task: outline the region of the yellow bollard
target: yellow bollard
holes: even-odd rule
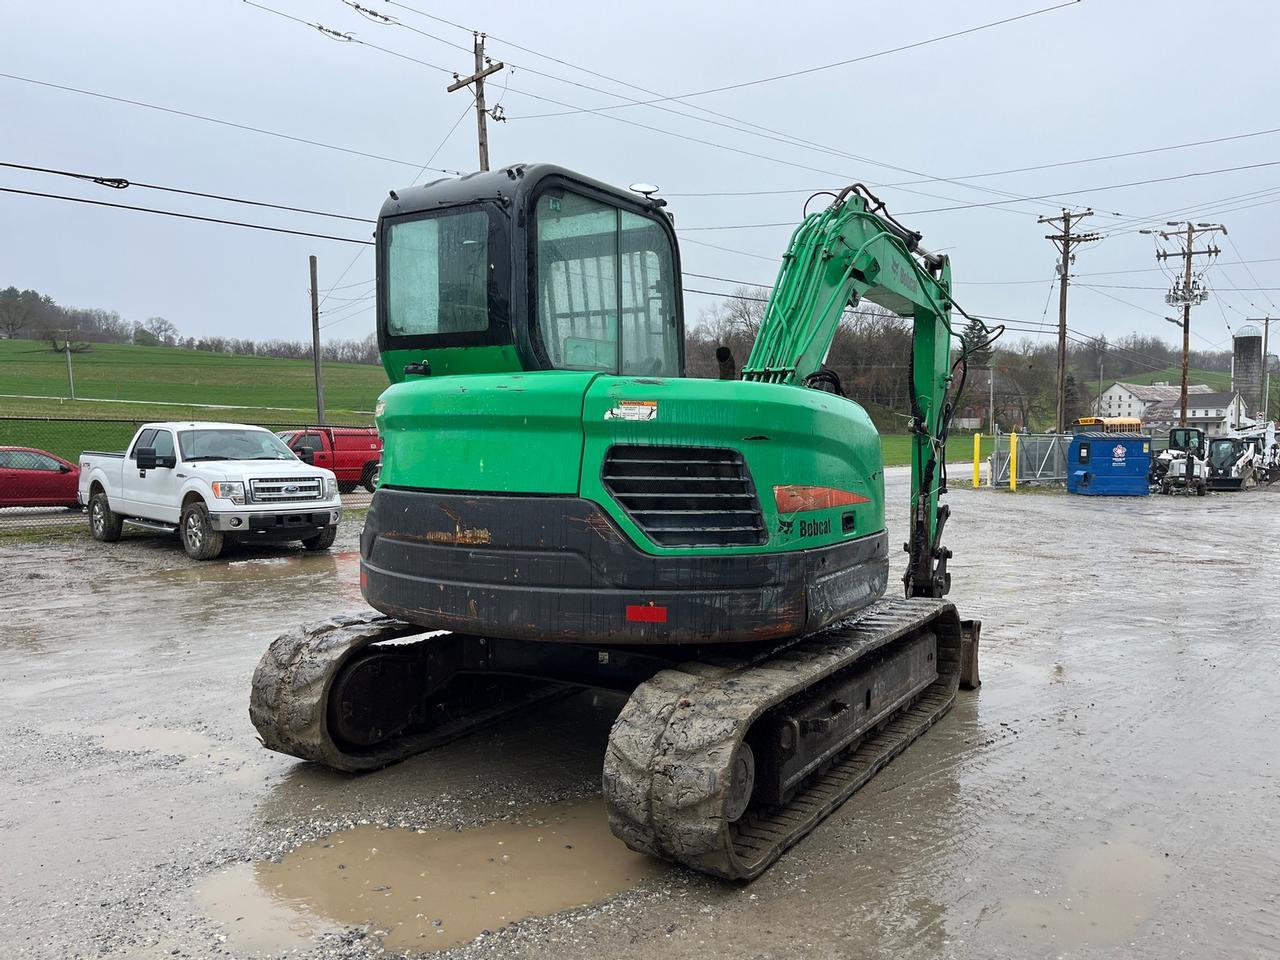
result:
[[[981,433],[975,433],[973,439],[973,488],[976,489],[980,486],[980,463],[981,441]]]
[[[1010,467],[1009,488],[1011,492],[1016,492],[1017,486],[1017,464],[1018,438],[1016,432],[1010,434]]]

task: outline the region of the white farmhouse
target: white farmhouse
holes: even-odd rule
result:
[[[1096,405],[1097,416],[1134,417],[1145,420],[1147,409],[1158,403],[1171,402],[1176,405],[1180,399],[1180,386],[1171,386],[1168,382],[1158,381],[1148,385],[1120,382],[1112,383],[1101,395]],[[1202,384],[1188,385],[1189,402],[1193,395],[1213,393],[1209,386]],[[1194,409],[1194,402],[1188,405]]]
[[[1240,394],[1235,392],[1222,392],[1192,393],[1189,387],[1186,423],[1188,427],[1198,427],[1208,436],[1221,436],[1238,429],[1248,422],[1245,402]],[[1165,401],[1148,406],[1143,417],[1143,425],[1162,430],[1180,424],[1180,398],[1169,401]]]

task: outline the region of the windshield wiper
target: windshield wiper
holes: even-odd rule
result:
[[[204,456],[184,457],[185,462],[213,461],[222,460],[237,459],[237,458],[218,455],[202,455]]]

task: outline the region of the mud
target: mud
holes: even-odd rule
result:
[[[956,491],[952,493],[953,596],[964,615],[983,618],[982,689],[962,695],[954,711],[762,877],[748,886],[727,885],[611,852],[590,858],[590,890],[559,876],[582,846],[609,840],[596,802],[603,746],[622,699],[587,693],[385,771],[343,777],[260,750],[247,717],[248,680],[264,646],[289,625],[360,605],[354,552],[359,523],[345,524],[333,555],[311,556],[289,547],[244,549],[215,564],[194,564],[163,538],[133,536],[113,547],[80,540],[0,542],[0,940],[5,957],[374,957],[439,949],[444,957],[1065,958],[1273,957],[1280,938],[1280,788],[1275,732],[1280,691],[1280,618],[1275,607],[1280,491],[1134,501]],[[580,817],[589,836],[529,857],[527,890],[499,885],[483,838],[526,836],[535,818]],[[905,478],[889,471],[891,537],[904,531]],[[458,903],[474,894],[483,905],[470,921]],[[441,869],[453,903],[433,898]]]

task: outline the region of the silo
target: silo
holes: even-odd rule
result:
[[[1237,329],[1233,335],[1232,390],[1242,396],[1248,416],[1253,417],[1262,409],[1264,371],[1262,354],[1263,332],[1257,325],[1246,325]]]

